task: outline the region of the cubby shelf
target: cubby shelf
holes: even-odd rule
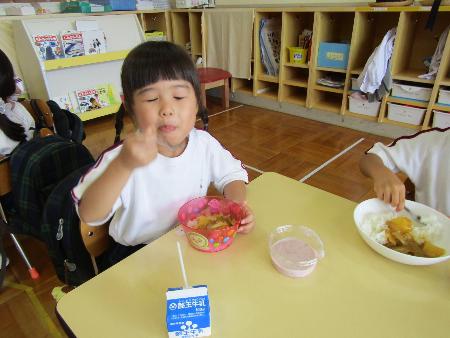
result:
[[[378,120],[378,117],[376,116],[371,116],[360,114],[354,113],[347,110],[346,109],[345,114],[346,116],[350,116],[355,117],[366,120],[370,121],[374,121],[374,122]]]
[[[289,80],[284,80],[283,83],[284,84],[298,87],[302,87],[307,88],[308,86],[308,85],[307,81]]]
[[[405,70],[398,74],[394,74],[393,77],[394,80],[401,80],[419,83],[431,84],[435,83],[433,79],[422,79],[417,76],[426,73],[426,71],[422,70],[416,70],[408,69],[410,70]]]
[[[364,68],[356,68],[358,69],[354,69],[350,71],[350,74],[354,75],[358,75],[362,73],[363,69]]]
[[[442,86],[443,85],[446,86],[450,86],[450,78],[446,78],[444,79],[440,82]]]
[[[316,70],[323,71],[339,73],[342,73],[344,74],[348,71],[345,69],[334,68],[320,67],[316,67]]]
[[[416,100],[412,100],[396,97],[389,96],[387,99],[388,102],[396,103],[405,105],[409,105],[418,107],[427,108],[429,104],[429,102]]]
[[[304,106],[306,103],[306,97],[302,98],[304,97],[288,96],[283,100],[283,101],[294,104]]]
[[[45,61],[44,64],[45,70],[48,71],[80,66],[92,64],[120,60],[124,59],[129,52],[129,50],[120,50],[122,51],[117,51],[98,54],[80,56],[76,57],[51,60]]]
[[[342,94],[344,93],[344,89],[340,88],[337,88],[329,87],[315,84],[314,89],[322,91],[335,93]]]
[[[284,64],[284,66],[298,68],[309,68],[309,64],[305,64],[293,63],[288,62]]]
[[[278,77],[274,76],[272,76],[264,74],[259,74],[258,76],[258,80],[260,80],[274,83],[278,83],[279,81]]]

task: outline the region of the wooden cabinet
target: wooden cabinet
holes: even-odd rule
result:
[[[425,58],[431,57],[436,49],[439,37],[450,23],[450,6],[441,6],[433,31],[424,29],[429,13],[429,8],[417,7],[373,8],[369,7],[351,8],[328,8],[312,7],[275,9],[257,9],[254,30],[254,60],[253,83],[249,80],[233,79],[235,91],[249,94],[253,88],[253,96],[261,97],[327,112],[369,120],[381,123],[387,123],[413,129],[425,129],[432,126],[434,109],[450,113],[450,106],[437,103],[439,90],[450,86],[450,34],[447,39],[439,70],[435,79],[422,79],[417,76],[426,73],[427,69],[423,62]],[[351,80],[359,76],[367,60],[389,30],[397,26],[396,39],[391,61],[391,73],[394,81],[413,85],[423,85],[432,89],[430,102],[399,98],[388,95],[383,99],[377,116],[368,116],[349,112],[348,96],[352,93]],[[261,62],[259,34],[260,21],[265,18],[280,18],[282,23],[280,66],[279,76],[268,76]],[[320,42],[339,42],[350,43],[350,47],[348,65],[346,69],[319,67],[317,60]],[[421,124],[417,125],[388,120],[387,115],[388,102],[426,108],[426,113]],[[313,29],[313,40],[310,59],[307,64],[294,64],[289,62],[288,47],[298,46],[298,36],[304,28]],[[318,79],[331,75],[345,81],[342,88],[327,87],[317,83]]]

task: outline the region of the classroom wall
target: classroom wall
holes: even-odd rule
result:
[[[0,48],[8,57],[13,65],[14,69],[16,73],[20,78],[21,72],[18,64],[17,59],[15,48],[15,43],[13,38],[12,25],[12,21],[6,20],[0,20]]]
[[[362,1],[352,0],[277,0],[249,0],[245,1],[237,0],[216,0],[216,6],[261,6],[267,5],[268,6],[278,5],[280,8],[284,5],[313,5],[321,5],[334,4],[332,5],[344,4],[349,5],[354,3],[359,5],[364,4],[371,2],[375,2],[375,0]]]

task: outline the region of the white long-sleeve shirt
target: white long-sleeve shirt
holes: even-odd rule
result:
[[[376,155],[380,157],[387,168],[396,173],[400,171],[406,174],[415,186],[415,197],[416,201],[427,205],[450,217],[450,128],[442,129],[434,128],[409,136],[402,137],[387,146],[377,142],[368,152]]]
[[[190,133],[187,147],[180,156],[173,158],[166,157],[159,154],[150,164],[135,169],[132,173],[110,213],[105,219],[92,223],[91,225],[103,224],[113,215],[109,228],[109,232],[116,242],[125,245],[135,245],[150,242],[170,230],[176,223],[178,210],[187,201],[196,197],[205,196],[211,181],[221,193],[228,183],[239,180],[248,183],[248,174],[242,167],[241,162],[233,157],[230,152],[223,148],[217,140],[206,132],[194,129]],[[93,169],[86,174],[72,192],[75,202],[79,201],[88,187],[104,172],[113,159],[117,157],[123,146],[119,145],[101,155]]]

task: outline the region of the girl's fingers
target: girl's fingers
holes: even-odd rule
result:
[[[241,220],[241,224],[244,225],[252,222],[253,220],[254,222],[254,216],[252,214],[248,214],[245,218]]]
[[[236,231],[239,233],[246,234],[250,232],[252,228],[252,225],[250,224],[246,224],[248,225],[243,225],[239,226],[238,230]]]

